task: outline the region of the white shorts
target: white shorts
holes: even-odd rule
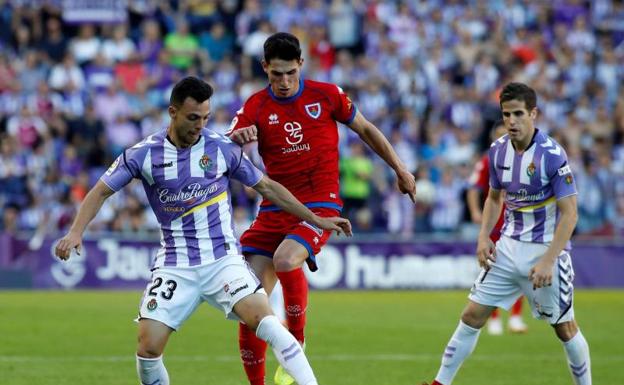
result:
[[[566,250],[561,253],[553,267],[552,285],[534,290],[532,282],[528,278],[529,271],[546,251],[548,246],[543,244],[518,241],[503,235],[496,244],[496,260],[488,271],[482,270],[472,287],[469,299],[479,304],[504,308],[508,310],[522,294],[526,296],[535,318],[547,320],[552,325],[569,321],[574,318],[573,303],[573,287],[572,283],[574,276],[571,257]]]
[[[177,331],[180,327],[203,301],[224,312],[228,319],[240,320],[233,311],[234,305],[243,298],[254,293],[261,293],[266,294],[258,279],[250,269],[242,256],[227,256],[209,264],[193,267],[162,267],[153,271],[151,280],[148,284],[143,295],[139,309],[139,320],[144,318],[157,320]]]

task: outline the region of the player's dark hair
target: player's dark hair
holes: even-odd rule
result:
[[[280,59],[285,61],[298,60],[301,58],[301,50],[299,40],[292,34],[284,32],[278,32],[269,37],[264,44],[264,59],[267,64],[273,59]]]
[[[524,101],[527,111],[531,111],[536,107],[537,103],[537,99],[536,92],[531,88],[525,84],[521,83],[514,82],[506,84],[500,94],[499,101],[502,108],[502,103],[509,101],[514,100]]]
[[[187,97],[193,98],[197,103],[202,103],[213,95],[213,88],[206,82],[196,77],[188,76],[179,81],[174,87],[171,93],[170,100],[170,105],[177,107],[179,107],[183,104]]]

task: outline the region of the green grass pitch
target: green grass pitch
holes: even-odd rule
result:
[[[377,292],[312,292],[308,313],[307,352],[321,385],[412,385],[431,380],[437,370],[442,351],[457,323],[459,314],[466,300],[467,291],[381,291]],[[111,385],[138,384],[134,366],[136,327],[132,320],[137,311],[140,292],[18,292],[0,291],[0,385],[63,385],[68,384]],[[483,332],[475,351],[459,372],[454,385],[496,384],[501,385],[570,385],[572,381],[566,365],[562,347],[547,324],[529,319],[529,334],[492,337]],[[197,311],[178,333],[174,333],[164,355],[173,385],[245,385],[246,381],[238,357],[236,324],[223,318],[222,314],[206,305]],[[591,348],[594,385],[624,385],[624,333],[620,327],[624,316],[624,291],[576,291],[576,315]],[[269,354],[267,374],[272,377],[277,361]]]

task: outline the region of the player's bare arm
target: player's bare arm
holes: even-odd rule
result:
[[[74,247],[79,254],[80,252],[82,240],[82,235],[87,226],[99,211],[104,201],[114,193],[104,182],[98,181],[94,187],[89,191],[81,205],[77,215],[69,231],[58,243],[55,249],[55,255],[64,260],[69,259],[71,251]]]
[[[285,211],[298,217],[308,222],[326,230],[334,231],[338,234],[343,233],[348,236],[352,235],[351,225],[348,219],[339,217],[322,218],[316,215],[305,206],[282,185],[266,176],[264,176],[253,188],[264,197],[281,208]]]
[[[478,188],[472,187],[467,190],[466,197],[466,201],[470,214],[472,222],[476,224],[481,224],[482,220],[482,214],[480,204],[481,196],[481,192]]]
[[[408,195],[413,202],[415,202],[416,190],[415,178],[413,174],[407,170],[405,166],[381,131],[374,125],[370,122],[358,111],[353,121],[349,126],[352,130],[358,134],[362,140],[390,166],[395,172],[397,176],[398,187],[401,192]]]
[[[544,255],[540,259],[536,265],[532,267],[529,273],[529,278],[533,283],[534,289],[551,285],[552,283],[552,272],[553,266],[561,252],[564,248],[571,237],[577,221],[578,216],[577,209],[577,199],[575,194],[564,198],[557,201],[557,206],[560,213],[560,220],[555,230],[552,242]]]
[[[254,125],[250,125],[252,126],[243,127],[232,131],[226,134],[231,140],[240,145],[243,145],[257,140],[257,127]]]
[[[484,204],[481,227],[478,239],[477,251],[476,252],[479,265],[486,270],[490,268],[489,264],[496,261],[496,253],[495,246],[490,237],[490,235],[500,216],[501,210],[503,206],[503,195],[501,190],[490,188],[488,195]]]

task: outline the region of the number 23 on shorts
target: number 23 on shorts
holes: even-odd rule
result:
[[[164,282],[165,287],[160,292],[160,296],[166,300],[170,300],[173,296],[174,292],[177,287],[177,282],[173,280],[168,280]],[[153,282],[153,284],[149,289],[147,295],[157,297],[158,295],[158,290],[163,284],[163,278],[159,277],[156,277]]]

